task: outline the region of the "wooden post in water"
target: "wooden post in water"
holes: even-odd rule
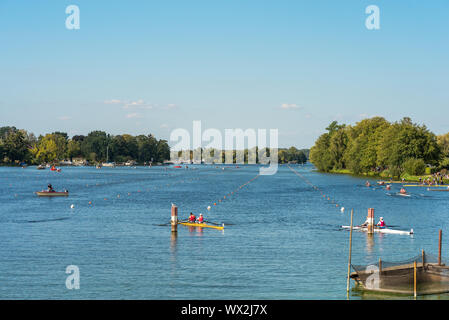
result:
[[[367,216],[368,224],[368,234],[373,234],[374,232],[374,222],[375,224],[374,217],[374,209],[372,208],[368,208],[368,218]]]
[[[440,228],[439,233],[439,243],[438,260],[438,265],[441,265],[441,258],[442,242],[442,231]]]
[[[414,262],[414,296],[416,299],[417,295],[417,264],[415,260]]]
[[[349,249],[349,256],[348,265],[347,284],[347,293],[349,292],[350,288],[350,271],[351,265],[352,247],[352,240],[353,222],[353,209],[351,209],[351,215],[350,230]]]
[[[380,257],[379,259],[379,263],[378,261],[379,269],[379,274],[381,274],[382,270],[382,262]]]
[[[177,233],[178,219],[178,207],[174,204],[172,204],[171,211],[171,229],[172,233]]]
[[[424,271],[425,265],[425,253],[423,249],[422,250],[422,265]]]

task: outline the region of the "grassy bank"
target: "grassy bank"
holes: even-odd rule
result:
[[[362,177],[375,178],[386,180],[389,180],[391,177],[381,173],[371,172],[367,173],[357,174],[352,173],[349,169],[339,169],[337,170],[331,170],[327,173],[338,174],[347,174],[358,177]],[[419,182],[420,179],[425,180],[429,178],[432,180],[434,177],[431,175],[421,175],[419,176],[411,175],[407,173],[403,173],[400,177],[400,180],[404,179],[404,181],[409,182]],[[443,180],[445,184],[449,184],[449,179],[443,179]]]

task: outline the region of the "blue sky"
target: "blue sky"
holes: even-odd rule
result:
[[[279,129],[279,146],[310,147],[332,120],[353,124],[363,118],[378,115],[394,122],[407,115],[416,122],[425,124],[436,134],[449,132],[447,113],[449,105],[449,0],[429,1],[298,1],[108,1],[92,0],[18,1],[0,0],[0,126],[11,125],[41,134],[58,130],[74,135],[99,129],[114,134],[152,134],[167,140],[172,129],[181,128],[192,130],[192,120],[201,120],[203,128]],[[380,30],[368,30],[365,26],[365,7],[373,4],[380,8]],[[80,30],[67,30],[65,8],[72,3],[80,8]]]

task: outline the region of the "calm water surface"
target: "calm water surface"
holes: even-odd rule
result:
[[[375,208],[376,219],[382,215],[387,223],[403,230],[414,229],[414,236],[379,234],[370,237],[357,231],[353,235],[353,264],[365,264],[377,261],[379,257],[386,261],[400,261],[419,254],[422,249],[436,255],[438,248],[438,229],[443,229],[443,258],[449,253],[449,192],[427,192],[425,188],[407,188],[412,196],[407,198],[390,195],[381,187],[369,188],[364,186],[365,180],[345,175],[331,175],[314,172],[312,165],[292,166],[341,206],[346,208],[345,214],[283,165],[274,176],[261,176],[241,189],[237,188],[258,175],[258,166],[225,167],[199,166],[179,169],[158,167],[117,168],[63,167],[61,173],[29,168],[0,168],[0,299],[346,299],[346,280],[349,232],[341,229],[340,225],[349,225],[350,207],[355,209],[355,224],[363,222],[369,207]],[[180,218],[186,218],[190,211],[204,214],[207,220],[226,224],[224,232],[212,229],[200,230],[179,226],[177,237],[173,237],[168,225],[171,203],[178,205]],[[65,271],[68,265],[77,265],[80,271],[80,290],[68,290],[65,285],[67,275]],[[51,182],[56,190],[68,189],[71,196],[60,198],[38,198],[33,192],[44,189]],[[353,291],[349,299],[373,298]],[[448,299],[447,294],[425,298]],[[398,186],[393,186],[392,194],[398,191]],[[223,198],[238,189],[235,195]]]

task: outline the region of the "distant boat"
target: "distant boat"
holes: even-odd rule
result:
[[[38,192],[34,192],[39,196],[51,197],[62,196],[67,196],[69,195],[69,191],[59,192],[51,191],[53,192],[47,191],[36,191]]]
[[[41,164],[42,165],[38,165],[37,169],[40,170],[42,170],[46,168],[46,166],[45,166]]]
[[[114,167],[116,166],[114,162],[105,162],[107,163],[102,163],[102,166],[105,167]]]

